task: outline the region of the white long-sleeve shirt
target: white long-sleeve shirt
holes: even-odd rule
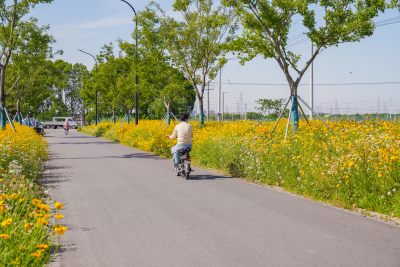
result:
[[[177,144],[192,144],[193,133],[192,126],[192,125],[186,122],[182,122],[177,125],[176,125],[172,134],[170,137],[170,139],[177,139]]]

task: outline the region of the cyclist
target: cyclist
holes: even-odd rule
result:
[[[178,165],[180,161],[179,156],[179,152],[180,150],[184,150],[186,149],[191,150],[192,146],[192,140],[193,134],[192,125],[188,123],[189,115],[184,113],[181,117],[181,123],[175,126],[174,130],[171,136],[167,135],[167,139],[168,138],[172,140],[177,139],[177,144],[173,147],[171,149],[171,153],[172,153],[175,170],[177,170]]]
[[[69,134],[68,133],[70,126],[68,119],[69,118],[66,118],[64,124],[64,128],[65,134]]]

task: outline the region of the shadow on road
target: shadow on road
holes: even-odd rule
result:
[[[62,183],[68,182],[69,180],[66,175],[66,170],[70,168],[71,167],[66,166],[54,165],[48,162],[49,163],[45,165],[45,171],[44,171],[40,180],[40,183],[45,186],[49,188],[55,189],[56,188]],[[57,158],[58,154],[49,152],[49,157],[52,159]]]
[[[45,186],[45,187],[54,189],[58,187],[61,184],[69,181],[69,179],[65,177],[65,171],[66,167],[52,166],[46,166],[45,169],[47,170],[42,176],[40,180],[40,183]]]
[[[125,159],[134,158],[139,158],[150,159],[159,160],[163,159],[156,155],[144,153],[131,153],[133,154],[129,154],[117,156],[112,156],[109,158],[127,158]]]
[[[63,160],[76,160],[91,159],[95,160],[96,159],[130,159],[134,158],[145,159],[162,160],[164,158],[158,157],[160,156],[144,153],[131,153],[133,154],[117,155],[102,156],[96,157],[56,157],[58,156],[52,157],[52,159]]]
[[[203,175],[190,175],[190,180],[208,180],[225,179],[230,179],[235,177],[224,176],[216,175],[211,175],[205,174]]]
[[[93,141],[95,142],[61,142],[53,143],[51,144],[58,145],[87,145],[100,144],[104,145],[102,144],[109,145],[114,145],[117,143],[106,142],[96,141],[98,142]]]

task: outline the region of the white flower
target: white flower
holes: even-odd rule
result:
[[[22,174],[23,170],[22,166],[21,166],[17,160],[14,160],[10,162],[8,167],[9,169],[9,173],[13,175],[20,176]]]

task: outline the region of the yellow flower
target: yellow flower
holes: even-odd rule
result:
[[[38,207],[39,208],[46,211],[47,212],[51,211],[50,210],[49,206],[45,204],[41,204],[37,205]]]
[[[32,203],[35,205],[39,205],[43,203],[42,202],[40,199],[32,199]]]
[[[33,225],[30,223],[25,223],[24,228],[27,230],[31,229]]]
[[[3,227],[6,227],[10,225],[12,223],[12,219],[10,218],[6,220],[1,223],[2,228]]]
[[[37,220],[37,224],[40,225],[46,225],[44,226],[48,225],[48,221],[46,219],[42,218],[38,218]]]
[[[68,229],[68,227],[67,226],[59,225],[54,228],[54,232],[60,235],[63,235]]]
[[[378,173],[378,177],[383,177],[383,174],[382,173]]]
[[[39,250],[35,252],[31,254],[31,255],[37,259],[40,259],[42,255],[42,251],[40,250]]]
[[[55,217],[57,219],[63,219],[64,217],[64,215],[62,214],[55,214],[54,218]]]
[[[37,247],[40,249],[47,249],[49,246],[46,244],[39,244]]]
[[[7,234],[0,234],[0,239],[9,239],[10,236]]]
[[[339,182],[336,186],[336,188],[339,188],[340,186]]]
[[[64,206],[61,202],[55,202],[54,204],[54,208],[57,209],[61,210],[62,208],[63,210]]]

